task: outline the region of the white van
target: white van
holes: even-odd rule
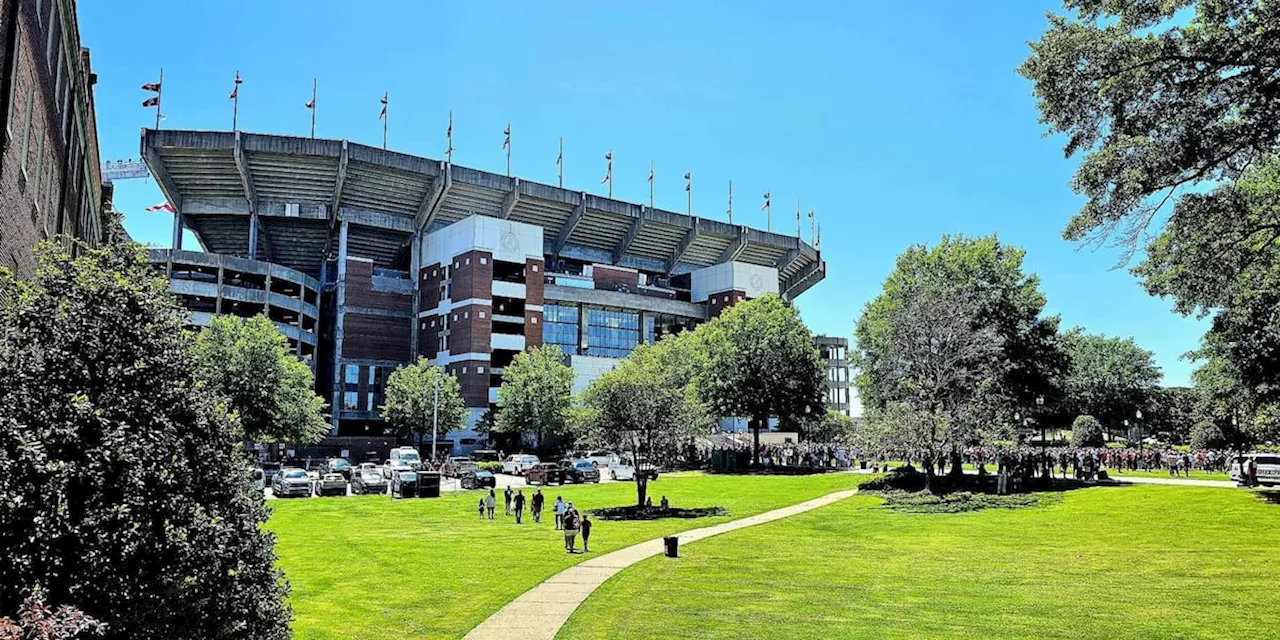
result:
[[[608,451],[588,451],[582,457],[590,462],[596,467],[600,469],[606,469],[616,463],[620,462],[619,456],[615,453]]]
[[[416,448],[406,446],[397,448],[390,450],[390,462],[401,462],[416,471],[421,468],[421,459]]]
[[[503,463],[502,468],[502,472],[506,474],[516,475],[520,475],[540,462],[537,456],[526,454],[515,454],[508,457]]]
[[[1280,454],[1264,453],[1251,453],[1243,455],[1243,459],[1253,459],[1257,466],[1257,480],[1260,485],[1269,487],[1280,484]],[[1229,471],[1230,479],[1240,484],[1244,484],[1245,479],[1240,460],[1233,459]]]

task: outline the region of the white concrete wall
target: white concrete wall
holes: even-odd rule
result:
[[[583,392],[595,380],[618,365],[621,359],[596,356],[573,355],[570,359],[570,365],[574,372],[575,377],[571,391],[575,394]]]
[[[705,302],[710,294],[734,290],[744,291],[748,298],[755,298],[770,294],[779,294],[777,269],[769,267],[738,262],[729,262],[693,271],[691,275],[691,298],[693,302]]]
[[[525,349],[525,335],[516,335],[496,333],[491,333],[491,348],[494,349],[521,351]]]
[[[485,216],[473,215],[424,236],[421,245],[422,265],[447,262],[455,256],[477,249],[492,252],[494,259],[523,264],[527,258],[541,259],[543,255],[543,229],[537,226]]]

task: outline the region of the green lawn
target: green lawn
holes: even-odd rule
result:
[[[513,598],[557,572],[589,556],[566,555],[548,512],[542,525],[517,525],[502,516],[500,493],[497,521],[478,521],[476,507],[481,492],[468,492],[435,499],[393,500],[384,496],[272,500],[273,515],[267,527],[278,535],[279,563],[291,581],[295,638],[459,638]],[[735,519],[853,487],[868,477],[843,473],[800,477],[758,476],[694,476],[666,476],[649,486],[655,504],[665,493],[676,507],[726,506],[729,517],[644,522],[598,522],[593,530],[593,556],[669,533]],[[557,494],[585,509],[634,503],[635,485],[622,483],[545,489],[548,511]]]
[[[711,538],[683,548],[679,560],[656,556],[622,572],[602,586],[572,616],[559,638],[877,638],[1097,638],[1101,640],[1165,638],[1273,638],[1280,627],[1275,588],[1280,565],[1280,506],[1263,502],[1253,492],[1216,488],[1133,485],[1076,490],[1046,507],[939,515],[908,515],[884,509],[873,495],[858,496],[796,517]]]
[[[1123,470],[1107,469],[1108,474],[1112,476],[1122,478],[1126,476],[1141,477],[1164,478],[1171,478],[1167,469],[1161,469],[1149,471],[1137,470]],[[1190,472],[1189,479],[1202,480],[1215,480],[1226,481],[1230,479],[1228,474],[1224,472],[1196,470],[1194,469]],[[1188,476],[1180,474],[1176,477],[1186,479]]]

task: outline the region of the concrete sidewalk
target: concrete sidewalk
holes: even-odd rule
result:
[[[555,575],[513,600],[466,635],[464,640],[505,640],[511,638],[526,640],[552,640],[576,608],[597,588],[616,573],[638,562],[663,552],[663,540],[657,538],[586,560]],[[832,493],[812,500],[718,525],[678,533],[682,546],[715,535],[781,519],[825,506],[854,495],[857,489]]]

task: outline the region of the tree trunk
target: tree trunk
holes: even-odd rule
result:
[[[924,464],[925,470],[925,480],[924,493],[933,493],[934,477],[934,468],[932,462],[927,462]]]
[[[963,462],[959,451],[954,450],[950,453],[951,463],[951,468],[950,475],[953,477],[963,477]]]
[[[637,507],[644,507],[647,493],[648,473],[646,472],[642,476],[638,468],[636,471],[635,479],[637,494]]]
[[[753,447],[752,466],[758,468],[760,465],[760,458],[759,454],[760,450],[760,438],[761,422],[758,418],[754,420],[755,425],[753,430]]]

